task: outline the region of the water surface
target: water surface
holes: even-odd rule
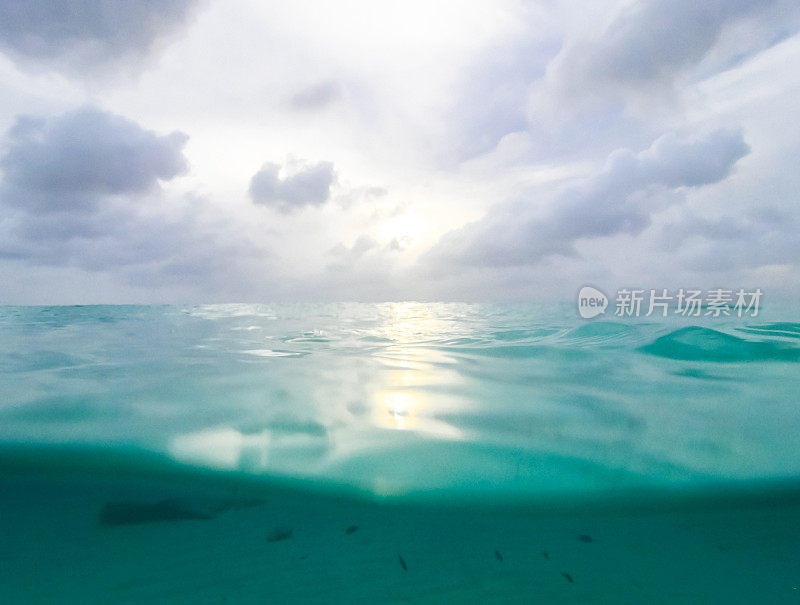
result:
[[[123,451],[157,455],[181,464],[260,477],[282,477],[353,488],[382,497],[517,498],[601,495],[623,488],[694,488],[749,481],[794,481],[800,471],[800,415],[797,410],[800,387],[800,326],[788,312],[765,309],[758,318],[580,319],[571,305],[384,304],[28,307],[0,308],[0,443],[7,447],[68,446],[96,452]]]

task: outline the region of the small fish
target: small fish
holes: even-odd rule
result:
[[[544,558],[549,560],[550,557],[548,552],[547,551],[543,551],[542,554]]]
[[[348,535],[352,534],[358,530],[360,526],[356,525],[350,525],[350,526],[346,528],[345,533]]]
[[[560,574],[570,583],[574,583],[574,581],[572,577],[569,573],[563,572]]]
[[[494,551],[494,552],[497,560],[502,562],[503,560],[503,555],[497,550]]]
[[[584,534],[584,535],[577,536],[579,540],[585,543],[589,543],[593,542],[593,538],[589,535]]]
[[[402,555],[398,555],[399,562],[404,571],[408,571],[408,568],[406,563]]]
[[[276,542],[288,539],[292,537],[293,533],[293,529],[288,527],[280,526],[276,527],[268,534],[267,539],[268,542]]]

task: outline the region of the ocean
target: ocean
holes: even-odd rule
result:
[[[0,603],[377,603],[549,603],[800,602],[800,323],[793,307],[764,307],[757,316],[579,317],[574,304],[501,304],[411,303],[251,304],[173,306],[0,307]]]

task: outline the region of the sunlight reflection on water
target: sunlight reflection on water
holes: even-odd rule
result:
[[[800,330],[789,314],[746,323],[723,319],[694,326],[677,321],[586,322],[561,305],[364,304],[207,305],[187,308],[155,307],[0,308],[0,389],[0,442],[63,443],[133,447],[167,454],[180,462],[252,473],[280,474],[343,482],[391,493],[456,485],[479,490],[488,485],[524,490],[542,489],[543,484],[612,486],[621,480],[642,483],[792,476],[800,473],[796,395],[800,390]]]

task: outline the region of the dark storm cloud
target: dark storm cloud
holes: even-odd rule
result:
[[[188,137],[178,131],[161,137],[124,118],[89,106],[53,119],[20,117],[7,134],[7,149],[0,159],[0,168],[4,172],[5,203],[46,211],[92,207],[103,195],[141,194],[154,189],[159,180],[169,180],[186,171],[187,165],[182,149]]]
[[[281,166],[274,163],[267,163],[252,177],[249,189],[249,193],[254,203],[276,207],[283,212],[289,212],[305,206],[317,206],[325,203],[330,197],[330,190],[336,178],[332,162],[319,162],[314,164],[303,164],[292,174],[285,176],[280,176]]]
[[[651,215],[682,198],[680,194],[684,187],[697,187],[718,182],[728,175],[736,161],[749,152],[740,132],[721,130],[696,138],[687,138],[669,134],[658,139],[647,149],[637,154],[627,150],[619,150],[611,154],[603,170],[580,185],[563,190],[548,204],[534,204],[529,201],[508,203],[496,207],[482,220],[446,234],[428,255],[428,261],[440,265],[449,263],[491,266],[508,266],[534,264],[552,254],[573,255],[575,241],[582,238],[595,238],[625,233],[636,235],[650,225]]]
[[[15,58],[63,68],[70,72],[91,69],[123,59],[139,59],[186,21],[193,7],[197,4],[196,0],[150,0],[143,2],[124,0],[61,0],[57,2],[38,0],[0,0],[0,49]]]

